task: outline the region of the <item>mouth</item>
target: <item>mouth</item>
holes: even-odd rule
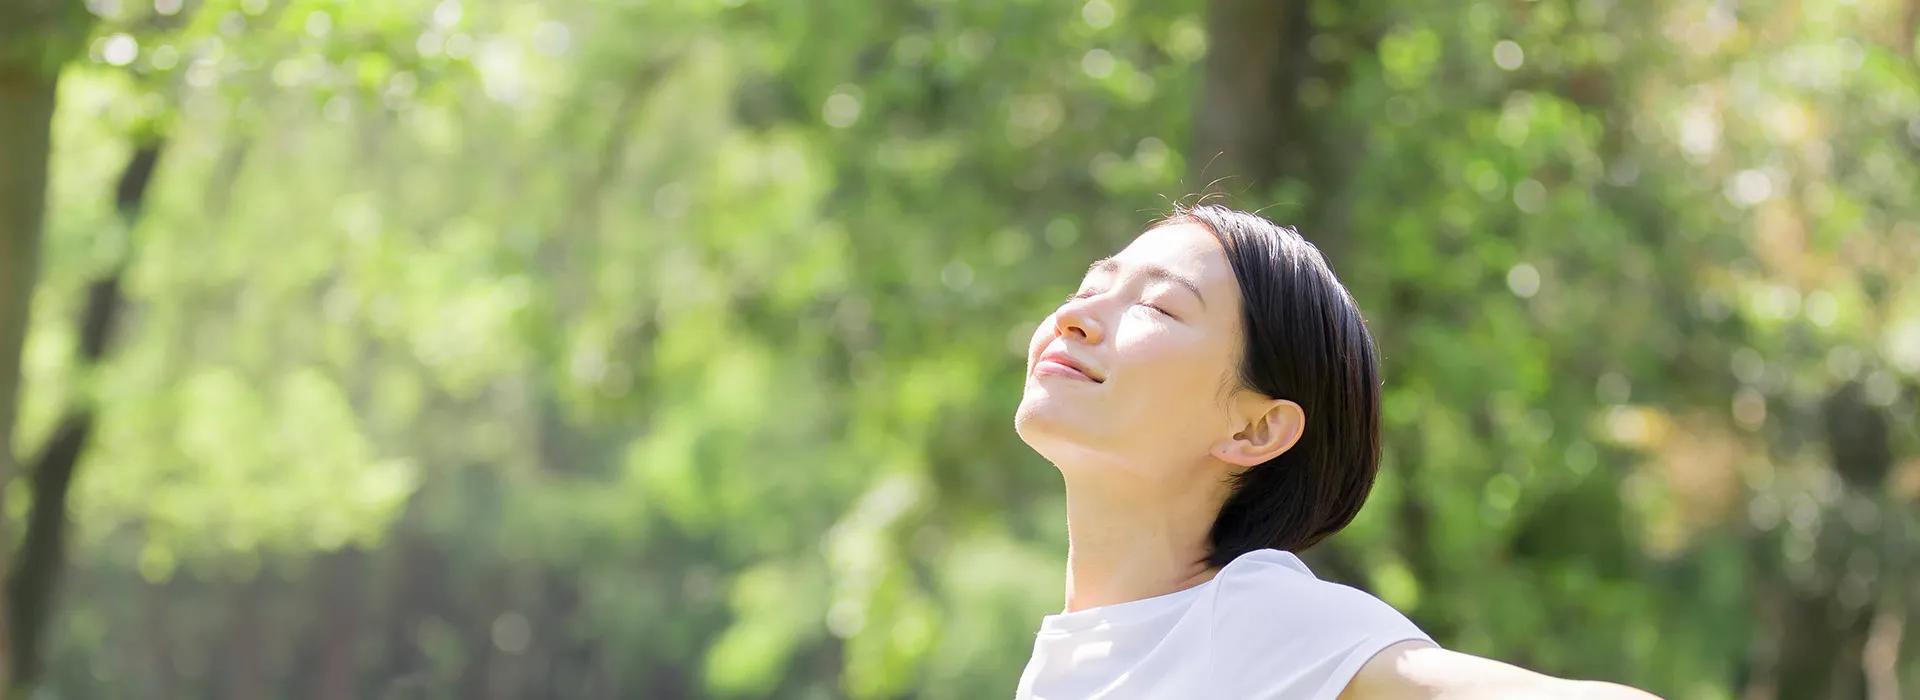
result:
[[[1084,364],[1062,351],[1052,350],[1041,355],[1036,362],[1032,371],[1035,376],[1055,376],[1086,381],[1097,384],[1104,383],[1104,378],[1093,372]]]

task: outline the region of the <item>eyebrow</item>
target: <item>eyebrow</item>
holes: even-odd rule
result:
[[[1205,309],[1206,303],[1204,296],[1197,285],[1188,278],[1159,265],[1149,263],[1135,266],[1138,273],[1151,279],[1173,282],[1185,288],[1195,296]],[[1121,266],[1113,257],[1099,259],[1089,266],[1088,275],[1097,272],[1117,273]]]

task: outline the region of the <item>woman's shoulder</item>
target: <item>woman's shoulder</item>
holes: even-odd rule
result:
[[[1294,644],[1348,645],[1371,637],[1428,638],[1407,616],[1370,593],[1348,585],[1320,579],[1295,554],[1263,548],[1238,557],[1218,574],[1212,610],[1216,629],[1258,637],[1269,636]]]
[[[1389,604],[1358,588],[1318,578],[1295,554],[1273,550],[1258,550],[1239,557],[1219,572],[1210,610],[1212,667],[1221,697],[1274,698],[1307,698],[1332,700],[1373,655],[1400,641],[1432,641],[1414,622]]]

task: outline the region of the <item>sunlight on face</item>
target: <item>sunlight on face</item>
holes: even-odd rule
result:
[[[1016,430],[1031,447],[1064,470],[1124,470],[1149,481],[1166,479],[1202,462],[1211,443],[1231,433],[1222,390],[1235,374],[1242,340],[1239,287],[1218,240],[1199,223],[1174,223],[1147,230],[1116,256],[1095,263],[1072,298],[1040,323],[1030,342],[1024,395],[1016,415]]]

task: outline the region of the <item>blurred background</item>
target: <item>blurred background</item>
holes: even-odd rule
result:
[[[1356,585],[1401,608],[1447,646],[1560,675],[1628,682],[1675,700],[1920,698],[1920,451],[1920,1],[1482,0],[1446,4],[1375,0],[807,0],[10,0],[0,7],[0,428],[8,698],[836,698],[1009,698],[1040,618],[1061,606],[1065,536],[1060,477],[1012,434],[1026,337],[1096,258],[1116,251],[1172,203],[1204,190],[1301,230],[1325,249],[1367,313],[1384,354],[1386,463],[1372,501],[1352,527],[1308,555],[1323,577]]]

